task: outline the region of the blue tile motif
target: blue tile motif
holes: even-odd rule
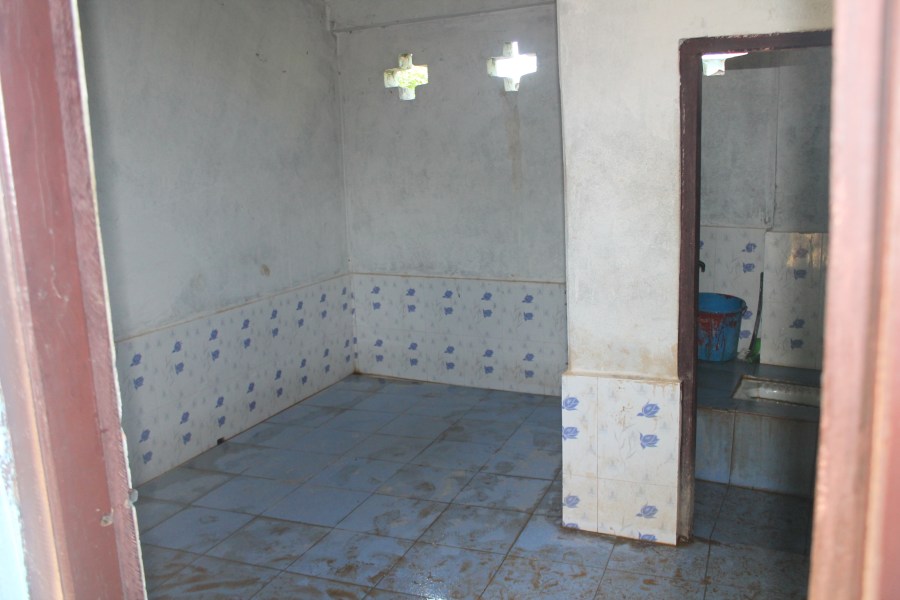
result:
[[[651,418],[655,417],[659,413],[660,409],[659,405],[652,403],[647,402],[643,407],[641,411],[636,415],[639,417],[644,417]]]

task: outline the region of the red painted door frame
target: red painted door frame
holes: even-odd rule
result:
[[[681,539],[690,537],[692,529],[694,494],[696,438],[696,321],[697,309],[700,214],[700,176],[701,56],[708,53],[753,52],[811,47],[831,46],[831,31],[806,32],[737,36],[695,38],[682,41],[679,50],[681,125],[681,234],[679,296],[679,334],[678,367],[682,388],[682,418],[679,481],[679,515],[678,532]]]
[[[810,595],[815,600],[854,600],[862,598],[897,598],[900,593],[900,527],[895,514],[900,502],[900,374],[900,183],[900,0],[836,0],[831,139],[831,207],[822,406],[819,439]]]
[[[120,417],[92,174],[77,15],[70,0],[0,0],[0,89],[3,95],[0,122],[0,311],[4,335],[0,336],[0,380],[9,425],[23,531],[29,591],[32,598],[141,598],[145,597]]]

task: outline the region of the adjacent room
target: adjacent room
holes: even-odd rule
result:
[[[458,3],[337,0],[129,2],[79,0],[99,215],[127,448],[149,597],[319,598],[805,597],[818,408],[749,405],[732,395],[742,376],[766,374],[765,364],[791,367],[801,386],[819,381],[827,212],[829,48],[731,58],[724,77],[704,78],[699,291],[741,295],[738,359],[700,364],[696,478],[683,472],[683,379],[679,372],[679,41],[688,38],[825,30],[831,26],[830,3],[814,0],[750,7],[696,2],[628,10],[613,2],[497,0]],[[796,451],[797,465],[778,464],[783,453]]]

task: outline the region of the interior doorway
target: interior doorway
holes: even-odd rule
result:
[[[679,534],[680,538],[689,538],[693,530],[694,485],[697,468],[696,458],[697,412],[697,327],[700,249],[701,139],[701,110],[702,56],[710,54],[735,54],[806,48],[821,48],[831,46],[831,32],[818,32],[711,38],[698,38],[686,40],[680,46],[682,183],[679,315],[679,342],[678,361],[679,375],[683,383],[680,481]]]

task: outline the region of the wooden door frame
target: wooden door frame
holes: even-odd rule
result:
[[[810,599],[844,600],[896,597],[900,586],[900,526],[894,513],[900,504],[900,354],[898,347],[900,288],[900,0],[875,0],[861,3],[850,0],[836,0],[831,139],[830,228],[823,386],[815,499]]]
[[[145,594],[124,444],[94,192],[78,19],[72,0],[0,0],[0,271],[0,380],[12,446],[13,478],[20,513],[27,584],[31,598],[144,598]]]
[[[708,53],[750,52],[831,46],[832,36],[830,31],[803,32],[736,36],[693,38],[681,41],[679,51],[681,136],[681,236],[679,281],[678,354],[678,371],[682,387],[679,486],[678,535],[682,540],[692,536],[694,496],[696,437],[696,322],[697,307],[700,215],[700,188],[701,56]]]

